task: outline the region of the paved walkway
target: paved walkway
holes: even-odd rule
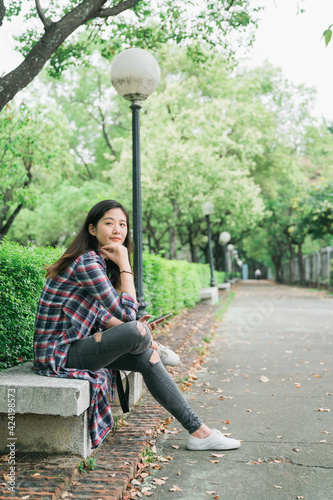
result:
[[[173,457],[162,469],[149,468],[151,473],[137,488],[144,492],[151,492],[154,499],[207,500],[211,498],[227,500],[292,499],[333,500],[333,370],[332,365],[333,343],[333,299],[323,293],[291,287],[279,286],[263,281],[248,281],[240,284],[233,302],[219,327],[209,360],[203,366],[186,397],[206,422],[221,429],[232,436],[244,440],[239,450],[224,452],[191,452],[185,450],[185,434],[176,422],[169,427],[173,432],[159,435],[156,444],[157,457]]]
[[[20,457],[17,464],[17,488],[13,496],[6,490],[7,457],[0,457],[0,499],[27,500],[69,498],[76,500],[125,500],[150,497],[157,500],[173,499],[190,500],[262,500],[280,499],[333,500],[333,387],[332,364],[333,338],[333,299],[324,293],[277,285],[263,281],[248,281],[237,284],[235,297],[224,318],[214,322],[215,315],[225,307],[199,305],[191,311],[175,318],[159,340],[179,350],[182,361],[173,371],[190,403],[209,425],[222,429],[231,436],[244,440],[239,450],[224,452],[192,452],[185,450],[186,434],[175,421],[163,426],[166,413],[150,397],[126,416],[127,425],[110,434],[95,455],[98,469],[80,475],[76,468],[78,457]],[[141,463],[142,453],[149,444],[154,455],[145,466]],[[213,329],[217,332],[208,357],[205,347]],[[123,493],[132,478],[131,486]]]

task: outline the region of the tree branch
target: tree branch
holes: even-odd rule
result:
[[[101,9],[95,17],[97,18],[98,17],[102,18],[109,17],[117,15],[122,12],[131,8],[135,6],[140,0],[124,0],[119,3],[111,8]]]
[[[227,11],[231,10],[230,9],[233,5],[235,1],[236,0],[231,0],[229,3],[228,8],[227,6],[225,10]]]
[[[23,203],[20,203],[16,208],[7,221],[1,229],[0,232],[0,239],[1,241],[8,232],[12,224],[19,213],[23,207]]]
[[[46,17],[41,7],[40,2],[39,0],[35,0],[36,9],[39,17],[43,24],[45,29],[49,28],[52,24],[52,21]]]
[[[65,40],[79,27],[83,25],[88,21],[100,17],[114,16],[136,5],[141,0],[127,0],[123,1],[109,9],[101,10],[107,0],[83,0],[80,4],[75,7],[57,22],[53,22],[33,47],[24,60],[18,67],[0,79],[0,111],[17,93],[28,85],[40,72],[51,57]],[[0,7],[4,1],[0,0]]]

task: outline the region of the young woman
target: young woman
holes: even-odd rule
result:
[[[34,342],[34,371],[41,375],[85,379],[91,383],[91,404],[89,410],[89,427],[93,448],[99,446],[113,425],[112,416],[107,394],[114,398],[115,380],[115,370],[126,370],[140,372],[148,389],[155,399],[175,417],[189,433],[186,445],[190,450],[222,450],[238,448],[241,444],[237,440],[227,438],[219,431],[205,425],[188,404],[161,361],[159,354],[160,346],[151,338],[151,327],[146,323],[147,316],[137,321],[136,316],[138,306],[130,261],[132,246],[130,239],[129,218],[123,206],[112,200],[106,200],[96,204],[90,211],[81,230],[60,259],[47,269],[47,279],[39,301],[36,318]]]

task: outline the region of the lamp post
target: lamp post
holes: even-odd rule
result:
[[[134,255],[135,284],[139,306],[137,318],[139,318],[145,314],[145,308],[147,304],[144,299],[143,286],[143,262],[142,253],[143,249],[142,236],[141,182],[140,145],[140,115],[141,103],[151,95],[158,85],[160,77],[160,69],[156,60],[152,55],[143,49],[135,48],[131,48],[120,53],[114,60],[111,67],[111,81],[115,89],[123,98],[132,102],[130,107],[132,111],[132,141],[133,163],[133,176],[132,180],[133,186],[133,236],[135,248]]]
[[[232,262],[233,274],[236,273],[236,269],[234,265],[234,260],[237,261],[238,259],[238,252],[236,248],[233,248],[232,252],[231,252],[233,259],[232,257]]]
[[[211,274],[211,279],[210,283],[211,287],[215,287],[214,272],[213,258],[212,249],[211,233],[210,226],[210,217],[214,212],[214,205],[209,202],[205,202],[202,207],[203,213],[205,215],[207,223],[208,238],[209,248],[209,258]]]
[[[227,247],[228,266],[228,267],[231,273],[231,277],[233,277],[232,274],[232,252],[234,248],[234,245],[230,244],[228,244]]]
[[[228,279],[228,270],[227,251],[227,244],[230,240],[231,237],[229,233],[225,231],[221,233],[219,237],[220,242],[222,243],[224,248],[225,268],[225,280],[226,284],[229,280]]]
[[[243,263],[241,259],[238,259],[237,263],[240,269],[241,279],[242,277],[242,267]]]

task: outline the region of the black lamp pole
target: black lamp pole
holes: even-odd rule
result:
[[[132,110],[132,141],[133,163],[133,236],[135,248],[134,249],[134,280],[139,306],[137,314],[138,319],[146,314],[145,308],[147,304],[144,299],[143,286],[143,256],[142,221],[141,198],[141,173],[140,150],[140,117],[141,101],[134,101],[130,107]]]
[[[228,283],[229,279],[228,278],[228,266],[227,249],[227,243],[225,243],[224,246],[225,265],[225,283]]]
[[[213,258],[212,247],[211,233],[210,226],[210,216],[208,215],[206,215],[207,225],[208,234],[209,250],[209,256],[211,275],[211,279],[210,283],[211,287],[217,286],[215,285],[214,274]]]

